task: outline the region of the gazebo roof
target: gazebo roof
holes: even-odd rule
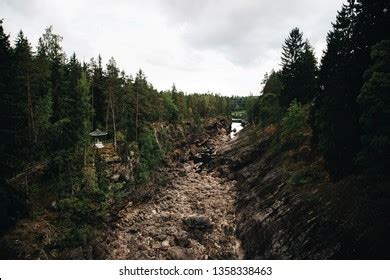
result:
[[[98,129],[96,129],[96,130],[88,134],[91,136],[94,137],[104,136],[108,134],[107,132],[104,132]]]

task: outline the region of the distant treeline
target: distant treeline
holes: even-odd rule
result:
[[[313,49],[298,28],[293,29],[284,43],[281,61],[281,70],[266,75],[263,82],[264,88],[260,97],[251,97],[246,100],[248,122],[261,125],[279,124],[283,130],[291,131],[291,135],[302,136],[305,123],[311,128],[312,140],[312,148],[324,156],[326,166],[331,176],[336,179],[353,174],[367,174],[372,182],[380,184],[384,179],[389,178],[390,146],[390,2],[386,0],[350,1],[341,8],[333,25],[333,29],[327,34],[327,45],[319,65],[314,57]]]

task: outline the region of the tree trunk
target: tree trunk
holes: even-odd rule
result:
[[[91,113],[92,111],[91,116],[91,127],[93,131],[95,127],[94,124],[95,107],[94,104],[94,81],[92,78],[92,82],[90,87],[91,89],[91,110],[92,108]]]
[[[107,103],[106,119],[106,123],[105,128],[106,132],[108,132],[108,124],[109,110],[110,102]]]
[[[153,128],[155,140],[160,151],[162,152],[162,148],[157,135],[157,130],[154,126]]]
[[[112,115],[113,128],[114,144],[114,148],[116,152],[117,147],[116,130],[115,114],[113,101],[112,92],[112,88],[110,88],[110,99]]]

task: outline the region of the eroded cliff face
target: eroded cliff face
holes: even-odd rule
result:
[[[209,163],[210,170],[217,170],[220,175],[237,181],[236,186],[237,193],[236,208],[237,238],[240,240],[245,259],[366,259],[389,258],[390,219],[389,200],[379,188],[370,184],[364,177],[352,176],[333,183],[324,169],[322,159],[311,151],[308,140],[298,148],[282,152],[275,150],[273,144],[276,128],[271,126],[263,130],[248,127],[221,153]]]

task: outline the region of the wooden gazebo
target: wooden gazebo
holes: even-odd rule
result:
[[[100,149],[104,147],[104,145],[102,141],[101,142],[101,137],[105,136],[109,133],[105,132],[104,132],[98,129],[96,129],[96,130],[88,134],[93,137],[94,137],[95,140],[94,143],[95,148]]]

